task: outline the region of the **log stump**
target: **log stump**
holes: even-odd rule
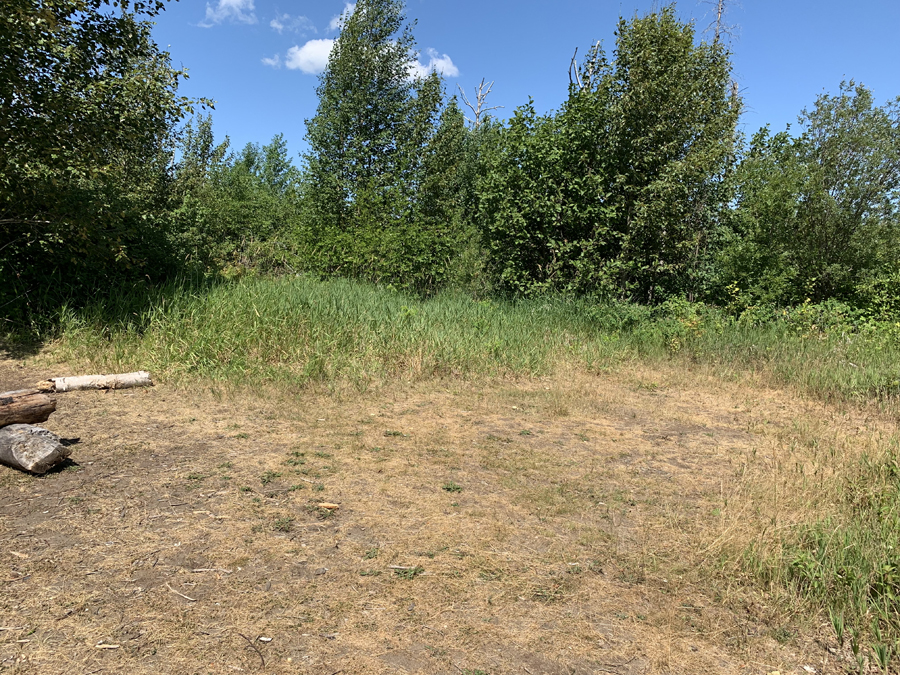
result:
[[[14,468],[34,474],[43,474],[70,456],[70,449],[62,444],[59,437],[46,429],[25,424],[13,424],[0,429],[0,462]]]

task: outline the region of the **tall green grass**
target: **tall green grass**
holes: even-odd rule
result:
[[[240,384],[266,381],[296,385],[313,380],[347,379],[360,382],[387,377],[419,378],[446,375],[547,373],[560,358],[576,358],[587,365],[605,364],[622,353],[615,335],[598,332],[584,301],[556,300],[508,303],[473,300],[463,295],[450,293],[424,300],[367,284],[342,280],[318,281],[303,276],[245,280],[198,290],[178,285],[157,292],[154,298],[121,295],[78,312],[63,311],[57,348],[65,357],[89,362],[104,370],[146,368],[160,377],[177,381],[198,376]]]
[[[804,308],[780,315],[734,318],[712,308],[676,301],[653,309],[632,304],[557,297],[512,301],[477,301],[465,295],[451,292],[424,299],[368,284],[344,280],[322,281],[302,276],[248,279],[205,287],[178,284],[156,289],[140,286],[122,290],[80,311],[63,310],[59,319],[57,349],[63,357],[85,362],[104,370],[151,369],[157,377],[177,382],[199,377],[241,384],[265,381],[295,385],[311,381],[343,379],[364,383],[383,378],[422,378],[451,375],[534,375],[550,373],[563,362],[593,370],[605,368],[625,360],[659,359],[706,364],[725,375],[754,372],[824,398],[893,400],[900,389],[900,350],[896,330],[868,324],[834,311]]]

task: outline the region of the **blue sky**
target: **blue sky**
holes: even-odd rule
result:
[[[317,75],[327,57],[329,44],[337,35],[340,15],[348,5],[342,0],[183,0],[171,3],[156,20],[155,39],[172,57],[174,66],[189,68],[190,79],[180,87],[184,95],[215,99],[214,126],[218,140],[228,134],[237,149],[249,142],[267,143],[275,133],[283,132],[294,155],[304,149],[305,119],[315,115]],[[841,80],[853,78],[873,89],[879,103],[900,95],[900,0],[817,0],[742,0],[728,3],[727,23],[735,26],[732,48],[734,69],[747,109],[741,123],[748,135],[767,123],[779,131],[824,91],[836,93]],[[539,113],[558,108],[567,95],[569,62],[576,46],[581,54],[598,39],[612,52],[617,18],[644,14],[660,4],[644,0],[559,0],[552,2],[494,0],[439,2],[432,0],[407,0],[407,18],[414,21],[421,66],[435,65],[444,72],[449,93],[462,86],[472,100],[473,88],[484,78],[495,83],[488,103],[505,107],[495,113],[504,118],[531,96]],[[713,5],[697,0],[683,0],[677,4],[678,14],[702,30],[713,20]]]

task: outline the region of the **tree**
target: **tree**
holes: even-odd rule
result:
[[[793,138],[788,131],[772,135],[766,127],[756,134],[738,172],[737,240],[722,254],[722,284],[740,303],[771,302],[786,304],[835,298],[851,301],[860,289],[880,274],[896,275],[900,253],[900,98],[876,107],[871,90],[851,82],[841,84],[838,95],[820,94],[812,110],[804,110],[799,118],[802,133]]]
[[[0,312],[18,311],[45,289],[84,289],[109,282],[118,275],[152,274],[165,265],[163,219],[170,132],[176,120],[190,107],[190,102],[175,93],[183,72],[171,69],[168,54],[159,50],[150,37],[150,24],[137,16],[151,17],[163,9],[161,0],[109,3],[101,0],[7,0],[0,16],[0,259]]]
[[[306,225],[303,236],[308,261],[321,272],[357,276],[423,290],[432,287],[441,275],[436,266],[442,244],[439,232],[421,226],[418,204],[425,181],[424,157],[437,128],[444,97],[442,78],[434,72],[422,78],[413,77],[412,63],[417,54],[410,26],[404,25],[403,4],[398,0],[360,0],[344,23],[318,87],[319,103],[316,115],[306,123],[310,150],[305,156],[305,185]]]
[[[181,255],[189,266],[204,273],[242,274],[251,271],[281,267],[292,257],[289,244],[297,217],[299,173],[290,161],[284,136],[278,133],[265,147],[250,142],[238,153],[229,152],[229,138],[215,144],[211,116],[201,116],[185,126],[181,133],[181,160],[176,167],[173,189],[175,204],[173,211],[174,237]]]
[[[736,101],[729,95],[729,55],[719,43],[695,43],[694,26],[677,21],[673,5],[643,17],[619,22],[614,59],[608,60],[599,42],[590,50],[578,72],[572,75],[569,98],[557,115],[538,117],[530,104],[519,109],[504,134],[503,146],[481,187],[485,231],[494,273],[501,286],[519,294],[551,290],[613,293],[651,302],[673,295],[696,296],[704,286],[721,215],[729,200],[727,175],[738,112]]]

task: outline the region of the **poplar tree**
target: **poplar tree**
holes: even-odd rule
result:
[[[437,126],[444,97],[442,80],[437,73],[414,78],[415,43],[401,0],[360,0],[345,20],[317,89],[319,104],[315,117],[306,121],[309,150],[304,157],[306,217],[303,236],[310,265],[326,274],[336,273],[411,287],[433,285],[435,259],[430,250],[437,242],[419,222],[417,205],[424,182],[424,156]]]

